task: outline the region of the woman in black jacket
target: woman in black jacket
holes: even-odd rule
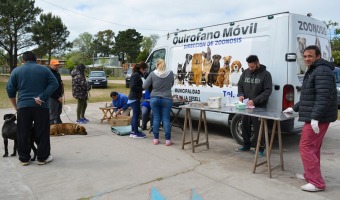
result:
[[[147,69],[147,64],[144,62],[140,62],[142,63],[136,64],[133,68],[133,72],[130,79],[130,92],[128,98],[128,102],[131,106],[133,112],[131,125],[132,131],[130,135],[130,137],[137,138],[144,138],[147,136],[143,133],[138,131],[139,123],[139,118],[141,110],[140,103],[141,105],[140,99],[141,101],[143,89],[142,86],[143,85],[142,78],[144,75]]]

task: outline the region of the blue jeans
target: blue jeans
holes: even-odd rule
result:
[[[150,103],[153,114],[153,130],[154,138],[157,139],[159,138],[159,132],[160,122],[162,122],[165,133],[165,137],[167,141],[171,139],[171,129],[170,116],[172,104],[172,100],[170,99],[159,97],[151,97]]]
[[[138,129],[139,125],[139,119],[141,107],[140,104],[140,100],[138,100],[134,101],[134,102],[129,105],[131,105],[133,114],[132,115],[132,120],[131,124],[132,132],[136,133],[135,134],[139,133]]]

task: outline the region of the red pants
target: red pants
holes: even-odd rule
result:
[[[304,169],[304,176],[307,182],[311,183],[316,187],[320,189],[325,189],[326,185],[323,179],[321,174],[320,163],[320,151],[323,139],[328,128],[330,123],[328,122],[320,122],[319,125],[319,130],[320,130],[318,134],[314,133],[310,123],[305,123],[302,132],[299,146],[300,154],[302,161]]]

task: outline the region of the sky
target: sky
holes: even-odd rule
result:
[[[175,32],[178,28],[179,30],[196,28],[228,22],[229,22],[283,12],[289,12],[304,15],[308,13],[312,13],[312,17],[324,21],[331,21],[340,23],[340,1],[332,0],[286,0],[282,1],[274,0],[236,0],[232,1],[228,0],[158,0],[83,0],[35,0],[35,6],[41,8],[45,14],[50,12],[54,15],[59,16],[70,32],[69,41],[72,41],[82,33],[87,32],[93,35],[100,31],[110,29],[117,35],[119,31],[123,31],[127,29],[135,29],[144,36],[149,36],[152,34],[165,35],[169,32]]]

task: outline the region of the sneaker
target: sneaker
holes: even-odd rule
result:
[[[88,122],[90,121],[86,118],[85,118],[80,119],[87,123]]]
[[[258,153],[258,158],[259,158],[263,157],[264,151],[265,150],[260,150]]]
[[[311,192],[323,191],[325,189],[321,189],[316,187],[312,184],[310,183],[308,183],[300,187],[302,189],[300,190]]]
[[[173,144],[171,140],[166,140],[165,146],[166,145],[167,146],[171,146]]]
[[[295,174],[296,178],[301,180],[305,180],[305,178],[303,174],[297,174],[299,173]]]
[[[38,161],[38,165],[44,165],[48,163],[53,161],[53,158],[50,154],[47,159],[44,161]]]
[[[241,152],[250,151],[250,147],[246,147],[242,146],[235,149],[236,152]]]
[[[82,120],[84,119],[82,119],[76,120],[76,123],[81,124],[86,124],[86,121]]]
[[[159,143],[159,139],[154,139],[153,141],[154,145],[158,145]]]
[[[29,160],[28,162],[24,162],[20,161],[20,163],[22,166],[26,166],[30,164]]]
[[[133,132],[132,133],[131,131],[130,136],[132,139],[135,135],[135,133]]]
[[[146,135],[143,133],[138,133],[136,134],[132,137],[136,139],[137,137],[138,139],[141,138],[146,138]]]

